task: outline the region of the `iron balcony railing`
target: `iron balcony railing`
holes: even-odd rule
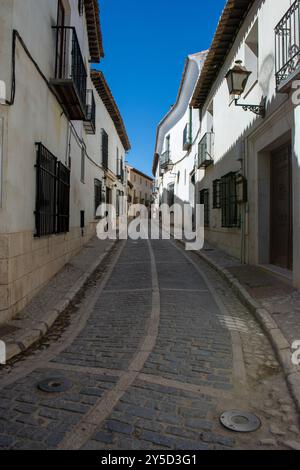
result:
[[[168,150],[161,154],[160,161],[160,168],[163,169],[167,167],[169,165],[170,161],[170,151]]]
[[[55,80],[72,80],[74,84],[77,94],[83,108],[84,110],[86,106],[87,78],[87,73],[80,47],[75,27],[57,26],[53,27],[56,31],[56,49],[55,72]]]
[[[96,105],[93,90],[87,90],[86,97],[86,117],[84,125],[87,132],[87,133],[91,134],[95,134],[96,130]]]
[[[198,148],[198,168],[205,168],[213,163],[214,159],[214,133],[210,132],[206,133],[199,143]]]
[[[190,123],[187,123],[184,129],[183,134],[183,150],[189,150],[191,146],[192,142],[191,135],[191,128]]]
[[[275,38],[276,44],[275,53],[276,81],[277,89],[281,90],[290,83],[290,81],[296,77],[300,72],[300,0],[296,0],[275,28]]]

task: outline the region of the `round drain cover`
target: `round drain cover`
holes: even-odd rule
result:
[[[261,425],[260,419],[256,416],[247,412],[241,411],[237,411],[233,410],[222,413],[220,420],[221,424],[228,429],[237,432],[253,432],[259,429]]]
[[[52,377],[54,378],[49,378],[42,381],[37,384],[37,386],[41,391],[49,393],[61,393],[69,390],[72,386],[71,382],[67,379],[63,378]]]

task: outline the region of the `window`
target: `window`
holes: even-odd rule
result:
[[[170,152],[170,136],[169,134],[166,138],[166,151],[169,152]]]
[[[119,217],[124,213],[123,208],[123,203],[124,193],[122,191],[118,190],[117,192],[117,196],[116,203],[117,201],[116,213],[117,217]]]
[[[95,206],[95,217],[98,218],[99,218],[98,214],[97,213],[98,209],[101,205],[102,201],[102,182],[97,179],[95,179],[94,182],[94,188]]]
[[[84,0],[78,0],[78,11],[80,16],[84,15],[83,14],[84,8]]]
[[[85,151],[84,147],[82,147],[81,156],[81,182],[84,183],[85,183]]]
[[[212,100],[207,109],[207,126],[208,132],[213,132],[214,130],[214,101]]]
[[[252,72],[249,78],[245,91],[245,95],[247,95],[255,84],[257,83],[258,79],[258,68],[259,66],[258,61],[259,55],[258,32],[258,21],[256,21],[250,32],[247,37],[245,43],[245,60],[244,62],[247,69]]]
[[[221,207],[221,200],[220,189],[220,185],[221,181],[218,179],[213,181],[213,208],[216,209],[220,209]]]
[[[48,150],[41,144],[41,143],[37,143],[36,182],[36,208],[35,212],[36,232],[36,236],[40,237],[54,234],[65,233],[69,231],[70,186],[70,170],[65,166]]]
[[[237,198],[236,177],[235,173],[231,172],[223,177],[220,184],[221,194],[222,223],[222,227],[228,228],[232,228],[239,227],[238,209]]]
[[[205,227],[209,227],[210,221],[209,201],[209,190],[207,189],[202,189],[204,190],[200,191],[200,204],[204,205],[204,225]]]
[[[104,169],[108,169],[108,135],[104,129],[102,129],[102,165]]]
[[[170,184],[168,187],[168,203],[169,207],[172,207],[174,205],[175,199],[175,186],[174,184]]]

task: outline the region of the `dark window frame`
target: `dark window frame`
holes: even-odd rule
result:
[[[221,207],[221,180],[219,179],[217,179],[213,181],[213,209],[220,209]]]
[[[176,184],[172,183],[168,185],[168,196],[167,194],[168,200],[168,205],[169,207],[173,207],[175,203],[175,185]]]
[[[36,143],[37,154],[36,165],[36,193],[35,216],[35,222],[36,230],[35,237],[41,237],[65,233],[69,232],[70,212],[70,169],[60,161],[40,142]]]
[[[78,8],[79,16],[82,16],[84,12],[84,0],[78,0]]]
[[[102,185],[102,181],[98,180],[99,179],[94,179],[94,192],[95,210],[95,218],[98,219],[101,217],[97,215],[97,211],[99,207],[102,203],[103,201],[102,190],[103,192]]]
[[[200,191],[200,204],[204,205],[204,227],[207,228],[210,226],[210,206],[209,189],[204,189]]]
[[[102,140],[102,165],[104,169],[108,170],[109,164],[109,137],[107,133],[103,128],[101,132]]]
[[[221,178],[221,198],[222,220],[222,228],[240,228],[240,220],[238,211],[237,190],[237,186],[236,179],[237,173],[231,172]]]

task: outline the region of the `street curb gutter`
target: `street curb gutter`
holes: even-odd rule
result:
[[[253,298],[241,284],[234,275],[231,274],[227,269],[220,266],[208,257],[202,252],[196,251],[195,253],[201,258],[223,277],[223,278],[230,286],[241,302],[255,317],[270,341],[283,370],[286,381],[299,413],[300,413],[300,367],[292,365],[291,356],[291,346],[268,311],[256,300]]]
[[[79,278],[76,282],[66,294],[64,298],[52,309],[47,312],[43,320],[33,321],[28,330],[23,331],[13,339],[13,341],[6,343],[6,360],[8,361],[14,358],[28,349],[41,339],[50,329],[58,318],[70,305],[76,296],[95,272],[106,257],[111,253],[117,242],[115,241],[112,245],[103,252],[96,260]]]

